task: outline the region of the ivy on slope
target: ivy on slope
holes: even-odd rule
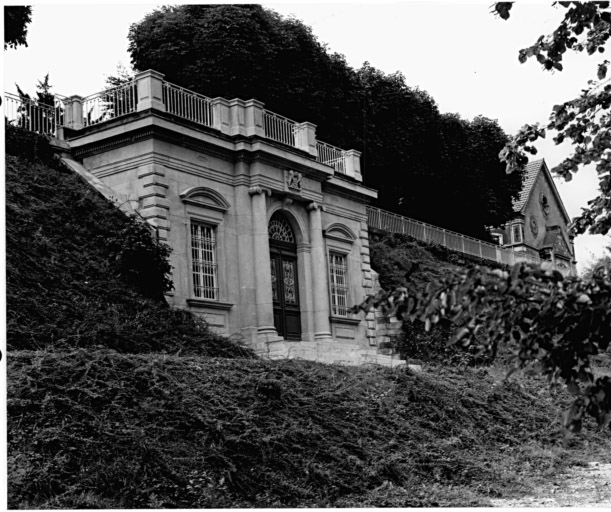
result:
[[[553,421],[555,408],[550,399],[532,396],[537,387],[495,382],[487,370],[468,370],[463,373],[439,367],[433,376],[411,374],[407,369],[350,368],[293,360],[276,362],[257,360],[122,354],[106,350],[77,350],[70,353],[16,352],[9,357],[8,440],[9,508],[197,508],[329,506],[452,506],[485,505],[487,499],[524,487],[524,478],[557,471],[569,454],[553,452],[553,436],[559,425]]]
[[[6,206],[7,346],[8,350],[52,348],[58,350],[65,348],[102,346],[125,352],[142,352],[157,351],[207,354],[212,356],[243,357],[252,356],[249,351],[209,331],[205,323],[189,313],[169,308],[163,294],[170,288],[168,255],[170,250],[154,240],[148,227],[134,218],[129,218],[55,158],[46,138],[6,125]]]

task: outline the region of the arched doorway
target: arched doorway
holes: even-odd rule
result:
[[[301,340],[301,325],[297,268],[296,238],[293,231],[285,216],[280,212],[275,212],[270,219],[268,227],[270,254],[274,323],[277,332],[287,340]]]

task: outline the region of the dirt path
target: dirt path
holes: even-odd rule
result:
[[[566,473],[560,474],[552,481],[545,485],[538,488],[535,495],[516,499],[491,499],[491,505],[495,507],[558,507],[562,506],[583,507],[611,507],[611,463],[590,462],[587,467],[574,467]]]

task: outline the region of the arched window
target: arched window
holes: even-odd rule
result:
[[[295,243],[295,237],[292,229],[285,217],[279,212],[275,212],[270,219],[268,227],[269,238],[272,240],[290,243]]]

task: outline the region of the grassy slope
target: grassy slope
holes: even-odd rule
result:
[[[9,349],[68,348],[102,346],[125,352],[167,351],[217,356],[248,356],[249,352],[210,332],[191,315],[168,308],[153,272],[140,271],[130,283],[123,265],[128,258],[138,259],[141,269],[146,269],[152,244],[148,233],[136,222],[128,218],[71,171],[64,168],[49,155],[43,141],[14,129],[7,129],[6,185],[7,295],[7,345]]]
[[[540,383],[500,383],[488,370],[436,368],[431,373],[415,375],[404,370],[332,367],[304,361],[274,362],[151,355],[135,355],[83,350],[70,353],[18,352],[10,355],[9,422],[9,506],[31,508],[139,507],[410,506],[454,506],[487,505],[489,498],[521,494],[540,479],[555,473],[569,461],[579,460],[591,444],[601,451],[610,449],[608,437],[589,430],[572,440],[572,450],[559,447],[557,418],[559,397],[553,400],[547,392],[538,395]]]
[[[202,507],[487,505],[489,498],[519,494],[569,461],[577,461],[610,448],[608,436],[586,428],[567,450],[559,446],[557,417],[563,396],[552,398],[538,381],[501,383],[495,369],[454,370],[440,365],[419,376],[402,369],[332,367],[304,361],[269,362],[235,356],[249,354],[200,330],[201,326],[142,296],[119,279],[104,247],[106,240],[122,217],[72,175],[49,163],[33,163],[20,156],[7,161],[7,255],[9,328],[8,439],[9,507],[14,508],[69,508]],[[434,256],[422,253],[421,264],[425,272],[440,271]]]

